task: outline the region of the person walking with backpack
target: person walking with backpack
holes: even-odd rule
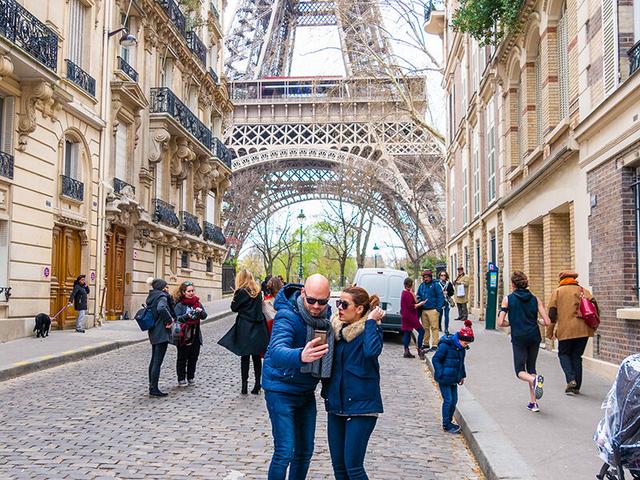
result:
[[[335,302],[339,312],[332,318],[332,325],[335,342],[332,373],[326,390],[325,403],[328,419],[327,431],[331,460],[336,480],[369,480],[364,468],[364,461],[368,443],[377,422],[378,416],[383,410],[380,386],[380,372],[378,359],[383,347],[383,334],[380,323],[386,312],[379,307],[380,300],[377,295],[370,296],[362,287],[348,287],[342,291],[340,299]]]
[[[463,321],[468,319],[468,306],[467,306],[469,297],[468,294],[470,279],[468,275],[464,271],[464,267],[460,266],[457,269],[457,276],[453,283],[455,288],[455,301],[458,311],[458,317],[455,319]]]
[[[184,336],[181,343],[176,343],[177,351],[177,357],[176,368],[179,386],[184,387],[191,385],[195,385],[195,378],[196,366],[203,341],[200,325],[201,320],[207,319],[207,314],[201,303],[199,298],[195,295],[195,287],[192,281],[186,281],[179,286],[174,297],[175,305],[174,311],[177,317],[187,317]]]
[[[154,320],[154,324],[148,331],[149,340],[152,346],[152,354],[149,365],[149,395],[155,397],[164,397],[168,394],[159,390],[159,378],[162,365],[170,339],[170,328],[172,324],[177,318],[174,309],[174,303],[172,298],[169,293],[169,287],[165,280],[157,278],[151,281],[151,289],[145,302],[147,307],[152,313]]]
[[[431,270],[426,270],[421,273],[423,280],[418,289],[417,296],[418,303],[416,307],[422,308],[421,317],[421,322],[425,331],[425,336],[424,343],[421,348],[426,352],[431,351],[435,351],[439,340],[438,329],[439,313],[443,306],[444,302],[444,298],[442,290],[438,282],[433,281],[433,274]]]
[[[420,359],[424,359],[424,352],[422,348],[425,332],[418,318],[418,303],[413,288],[414,280],[408,277],[404,279],[404,289],[401,294],[400,310],[401,316],[401,329],[403,333],[404,358],[416,358],[410,352],[409,347],[412,335],[414,329],[418,331],[417,349]]]
[[[593,303],[598,311],[598,304],[589,290],[580,286],[577,280],[578,274],[573,271],[564,271],[559,273],[559,285],[552,294],[549,303],[549,316],[555,327],[555,335],[558,340],[558,357],[567,382],[565,390],[566,395],[574,395],[579,393],[582,385],[582,356],[584,352],[589,338],[594,336],[595,330],[588,326],[580,315],[579,307],[582,296]]]
[[[230,307],[232,311],[237,313],[235,324],[217,343],[240,357],[241,361],[241,394],[245,396],[248,392],[248,381],[250,362],[253,361],[255,383],[251,393],[255,395],[259,394],[261,389],[262,361],[261,357],[267,349],[269,338],[266,322],[262,310],[262,298],[261,287],[254,279],[253,275],[247,270],[243,269],[236,274],[234,295]]]
[[[513,355],[514,367],[517,378],[528,384],[530,399],[527,408],[533,412],[540,412],[538,400],[543,396],[544,376],[537,371],[536,364],[541,338],[538,318],[542,317],[542,325],[550,325],[550,320],[541,301],[531,293],[528,287],[528,278],[522,271],[514,271],[511,276],[513,292],[503,298],[498,318],[498,327],[510,326]]]
[[[68,303],[69,305],[73,304],[75,311],[76,309],[77,315],[76,326],[75,331],[79,333],[85,333],[84,320],[88,306],[88,295],[90,291],[89,287],[86,283],[86,275],[80,274],[74,282],[72,291],[70,295]]]
[[[442,320],[444,315],[444,331],[445,335],[449,335],[449,329],[450,309],[453,301],[450,299],[454,294],[454,289],[453,285],[449,280],[449,274],[443,269],[438,275],[439,279],[439,283],[443,293],[444,299],[444,303],[442,308],[439,313],[439,331],[442,331]]]

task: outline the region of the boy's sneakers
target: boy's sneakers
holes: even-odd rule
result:
[[[569,382],[568,382],[565,390],[565,394],[568,395],[572,396],[577,393],[578,393],[576,389],[577,385],[577,381],[573,380]]]
[[[529,410],[532,412],[538,412],[540,411],[539,407],[537,403],[530,402],[527,406],[528,410]]]
[[[186,380],[179,380],[178,382],[178,386],[181,387],[187,387],[187,385],[188,385]]]
[[[543,389],[544,379],[543,375],[539,374],[537,374],[535,380],[534,386],[535,390],[535,397],[537,400],[543,397]]]
[[[196,383],[195,379],[188,379],[187,382],[188,380],[188,385],[190,386],[194,386]]]
[[[448,433],[457,434],[461,432],[461,428],[460,426],[453,423],[452,423],[447,427],[443,427],[443,430]]]

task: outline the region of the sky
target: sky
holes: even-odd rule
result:
[[[333,75],[342,77],[345,73],[340,47],[339,35],[336,27],[306,27],[297,29],[292,63],[292,76]],[[392,35],[391,43],[394,52],[399,56],[419,65],[424,65],[426,56],[405,44],[412,42],[406,30],[407,23],[401,20],[393,10],[383,7],[382,12],[386,28]],[[399,237],[378,218],[374,228],[368,254],[373,256],[373,246],[376,242],[380,248],[378,254],[389,261],[394,257],[404,255],[397,250],[402,248],[402,243]],[[439,75],[430,74],[427,78],[428,86],[428,95],[434,123],[442,132],[444,128],[445,118],[445,108]],[[292,217],[296,217],[302,207],[307,218],[305,222],[310,225],[323,218],[323,200],[301,202],[290,207]],[[437,36],[427,36],[429,52],[438,59],[442,59],[442,42]],[[225,31],[229,34],[234,12],[240,0],[229,0],[224,16]],[[417,14],[422,15],[422,2],[418,0],[404,0],[414,2]],[[287,210],[282,210],[274,216],[284,219],[287,215]],[[239,256],[245,255],[252,242],[248,241]]]

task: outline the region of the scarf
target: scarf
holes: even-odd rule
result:
[[[330,321],[324,316],[326,312],[323,312],[321,317],[312,316],[306,309],[301,294],[296,301],[299,313],[306,326],[307,333],[306,338],[307,343],[314,338],[314,329],[323,330],[327,331],[328,352],[320,359],[309,363],[303,363],[300,369],[300,373],[309,373],[315,378],[322,378],[320,379],[330,378],[331,374],[335,341],[333,331]]]
[[[364,332],[365,324],[367,317],[364,317],[352,323],[342,322],[339,318],[339,314],[337,313],[333,316],[332,325],[336,341],[343,339],[347,342],[350,342]]]
[[[560,280],[559,284],[560,286],[569,285],[578,285],[578,283],[575,277],[566,277],[561,280]]]
[[[199,297],[195,296],[191,297],[192,298],[183,297],[180,302],[189,307],[194,308],[194,309],[199,307],[202,308],[201,304],[200,303]]]

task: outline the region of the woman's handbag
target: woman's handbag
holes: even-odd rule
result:
[[[597,310],[593,302],[585,297],[583,288],[581,286],[580,291],[580,299],[579,308],[580,316],[584,321],[586,325],[595,330],[599,327],[600,319]]]

